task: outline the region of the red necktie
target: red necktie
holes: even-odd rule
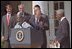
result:
[[[7,19],[7,24],[9,27],[10,16],[8,14]]]

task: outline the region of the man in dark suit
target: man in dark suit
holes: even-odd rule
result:
[[[7,10],[6,16],[5,14],[2,18],[1,27],[1,40],[4,41],[4,46],[3,44],[4,48],[9,48],[10,46],[10,42],[9,44],[10,40],[9,42],[10,33],[10,29],[14,27],[14,23],[13,19],[14,21],[14,16],[12,14],[12,7],[9,3],[6,7],[6,12]]]
[[[70,36],[69,32],[70,34],[69,29],[70,29],[69,26],[68,20],[64,17],[64,13],[63,9],[60,9],[56,11],[56,16],[59,21],[59,25],[56,33],[56,37],[55,41],[60,43],[60,48],[70,48]]]
[[[42,43],[41,48],[46,48],[47,46],[46,33],[45,31],[49,29],[48,25],[49,26],[48,19],[49,18],[45,15],[41,13],[41,10],[39,5],[35,5],[34,10],[34,15],[31,17],[30,22],[30,23],[34,28],[43,32],[43,45]]]
[[[29,20],[31,16],[31,14],[25,12],[24,9],[24,4],[19,4],[18,6],[18,10],[20,11],[18,11],[15,19],[16,21],[15,22],[16,24],[14,28],[20,28],[22,27],[22,23],[25,22],[29,23]],[[20,27],[18,27],[18,26],[19,26]]]
[[[25,12],[24,10],[24,6],[25,5],[22,4],[18,5],[18,9],[20,11],[16,14],[20,14],[20,16],[22,16],[24,20],[25,21],[29,23],[29,20],[31,16],[30,14]]]

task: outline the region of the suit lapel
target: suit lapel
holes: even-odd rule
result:
[[[7,16],[5,14],[4,21],[5,24],[3,24],[7,26]]]
[[[11,15],[9,22],[9,26],[13,25],[11,23],[13,20],[13,16]]]

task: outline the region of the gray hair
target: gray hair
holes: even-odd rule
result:
[[[55,12],[58,14],[64,14],[64,10],[63,9],[59,9]]]

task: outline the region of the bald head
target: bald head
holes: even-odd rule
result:
[[[64,15],[64,10],[62,9],[58,9],[56,12],[56,16],[58,20],[62,18],[61,17],[65,16]]]
[[[18,5],[19,12],[24,12],[24,4],[19,4],[21,5]]]
[[[23,19],[21,18],[23,18],[20,12],[18,12],[17,15],[17,20],[18,22],[22,20],[23,22]]]

